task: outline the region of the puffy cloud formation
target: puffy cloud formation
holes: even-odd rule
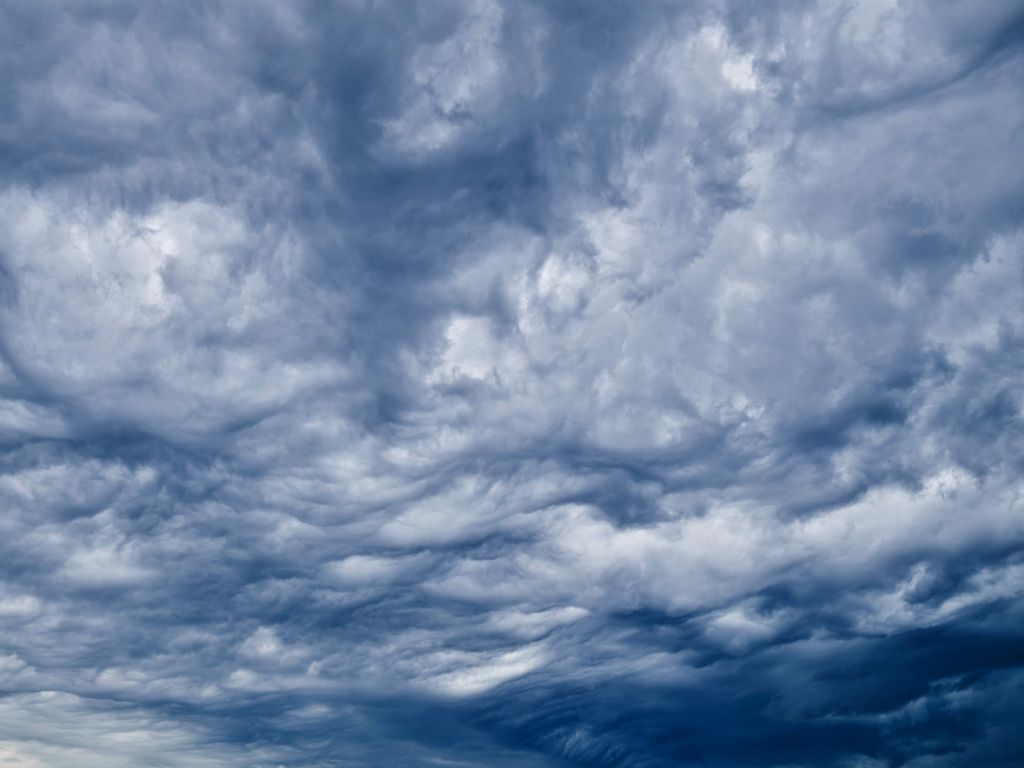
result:
[[[524,0],[146,2],[139,0],[5,1],[0,13],[0,431],[0,763],[22,767],[609,766],[844,766],[848,768],[1011,766],[1024,754],[1024,436],[1024,180],[1016,160],[1024,133],[1024,4],[1010,0],[632,1]]]

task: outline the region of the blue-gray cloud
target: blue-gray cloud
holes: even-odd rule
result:
[[[945,768],[1019,763],[1024,610],[1024,376],[1024,181],[1013,165],[1024,129],[1024,5],[1017,2],[498,2],[83,2],[0,3],[0,363],[0,761],[15,766],[797,766]]]

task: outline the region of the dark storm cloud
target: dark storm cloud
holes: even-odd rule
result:
[[[838,765],[862,768],[1009,765],[1019,758],[1024,519],[1019,506],[1024,453],[1022,183],[1011,164],[1024,126],[1020,3],[466,2],[82,2],[2,3],[0,11],[0,364],[0,760],[15,766],[503,766]]]

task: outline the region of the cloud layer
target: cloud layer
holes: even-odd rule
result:
[[[1024,679],[1024,179],[1014,166],[1024,132],[1024,4],[1002,0],[798,2],[321,2],[13,2],[0,12],[0,288],[0,763],[22,766],[667,766],[1009,767],[1024,755],[1019,723]]]

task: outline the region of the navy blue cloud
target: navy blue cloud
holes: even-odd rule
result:
[[[1024,125],[1020,2],[497,2],[86,2],[2,5],[0,13],[0,308],[0,761],[14,766],[820,766],[859,768],[1009,766],[1021,761],[1024,398],[1022,181],[1012,164]]]

